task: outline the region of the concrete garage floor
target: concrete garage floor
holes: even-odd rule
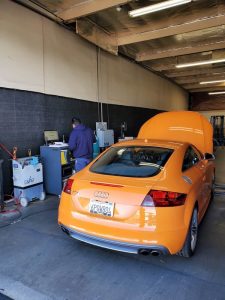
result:
[[[221,299],[225,300],[225,198],[216,198],[209,208],[208,212],[200,228],[199,242],[196,254],[192,259],[186,259],[178,256],[158,257],[129,255],[102,249],[79,242],[67,236],[57,227],[57,215],[58,199],[50,196],[47,201],[34,203],[22,211],[22,220],[0,229],[0,292],[16,300],[69,299],[95,300],[136,299],[140,300],[175,299]]]

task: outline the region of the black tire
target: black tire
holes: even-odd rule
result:
[[[196,206],[193,211],[191,220],[189,228],[184,245],[182,249],[178,254],[181,256],[189,258],[190,257],[194,254],[196,247],[198,235],[198,210]]]

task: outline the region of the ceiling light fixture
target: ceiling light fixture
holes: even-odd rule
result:
[[[151,5],[141,8],[133,10],[129,12],[128,13],[130,17],[137,17],[143,15],[152,13],[163,10],[173,7],[189,3],[193,1],[194,0],[168,0],[170,1],[166,1],[159,3]]]
[[[220,83],[224,83],[225,81],[225,79],[221,80],[217,80],[211,81],[204,81],[199,83],[201,84],[204,85],[202,84],[207,84]]]
[[[205,65],[217,63],[225,62],[225,58],[221,58],[223,59],[217,59],[204,61],[200,61],[189,63],[180,64],[176,65],[176,68],[183,68],[195,66]]]
[[[208,95],[214,95],[225,94],[225,91],[222,91],[218,92],[209,92]]]

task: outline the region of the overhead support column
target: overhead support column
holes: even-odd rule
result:
[[[118,49],[117,42],[116,38],[112,36],[87,18],[83,18],[85,19],[80,19],[76,21],[76,33],[78,34],[87,40],[101,48],[115,55],[119,54],[118,53]]]

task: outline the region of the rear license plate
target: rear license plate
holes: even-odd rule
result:
[[[90,200],[89,207],[89,212],[94,214],[98,214],[111,217],[113,216],[114,208],[114,203],[108,202],[103,202],[95,200]]]

